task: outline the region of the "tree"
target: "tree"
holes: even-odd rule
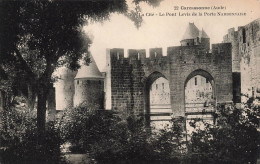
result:
[[[90,40],[81,32],[82,26],[86,25],[88,20],[101,21],[107,19],[112,12],[127,13],[127,5],[125,0],[93,1],[86,0],[82,1],[45,0],[13,1],[1,0],[0,5],[0,55],[0,76],[7,76],[10,85],[14,94],[21,94],[26,98],[30,108],[34,108],[35,101],[37,96],[37,125],[39,138],[44,137],[46,113],[46,106],[47,96],[52,83],[52,74],[59,66],[66,66],[75,70],[80,67],[79,60],[83,57],[89,63],[88,52],[88,47]],[[145,0],[145,2],[152,4],[161,0]],[[143,0],[135,0],[136,5]],[[134,17],[129,19],[135,20]]]

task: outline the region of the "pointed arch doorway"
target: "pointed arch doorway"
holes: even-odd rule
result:
[[[172,110],[171,108],[170,93],[169,81],[168,80],[162,73],[158,72],[154,72],[148,77],[146,85],[146,112],[150,125],[156,129],[160,129],[169,124],[169,122],[171,118]]]

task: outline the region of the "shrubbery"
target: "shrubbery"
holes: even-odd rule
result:
[[[22,104],[23,100],[18,99],[15,104],[11,104],[8,108],[4,110],[3,117],[3,124],[0,129],[1,137],[0,139],[1,143],[0,148],[1,160],[0,162],[5,164],[24,163],[59,163],[63,161],[60,151],[60,146],[64,141],[61,139],[59,130],[55,126],[55,122],[48,122],[46,126],[46,131],[45,136],[43,140],[43,145],[38,144],[37,136],[36,121],[36,111],[30,111],[27,106],[23,102]]]
[[[185,118],[176,118],[171,120],[171,124],[163,129],[155,131],[147,127],[143,118],[132,114],[125,118],[114,112],[110,111],[98,111],[91,107],[79,107],[66,112],[60,123],[64,138],[77,148],[82,152],[87,153],[89,157],[93,159],[98,163],[190,163],[256,163],[257,151],[259,148],[259,141],[260,137],[257,128],[259,124],[259,106],[250,106],[250,104],[243,109],[237,109],[231,106],[229,107],[220,106],[216,115],[216,124],[212,125],[204,122],[204,128],[198,128],[192,132],[191,136],[187,136],[185,129]],[[190,125],[195,126],[196,120]]]
[[[220,106],[216,115],[216,124],[213,125],[205,123],[205,128],[194,131],[191,137],[189,144],[189,152],[187,153],[187,157],[191,163],[225,163],[229,164],[232,163],[237,164],[252,163],[256,163],[257,157],[259,155],[260,137],[260,133],[257,129],[259,128],[260,110],[260,106],[253,104],[251,98],[249,102],[243,109],[237,109],[232,106],[226,107],[224,106]]]
[[[87,153],[89,157],[100,163],[161,163],[172,162],[179,163],[179,159],[181,156],[184,143],[183,136],[184,134],[183,119],[173,122],[173,126],[169,127],[172,131],[166,128],[160,132],[156,132],[156,134],[149,128],[145,124],[145,120],[141,117],[131,114],[127,117],[123,117],[112,111],[93,110],[93,107],[87,106],[88,107],[81,106],[71,110],[65,111],[62,116],[59,124],[63,133],[64,139],[68,141],[73,145],[71,150],[75,152],[83,152]]]
[[[204,128],[195,128],[191,135],[187,137],[185,126],[186,122],[184,118],[175,118],[171,120],[171,124],[160,130],[154,130],[148,127],[145,122],[144,117],[133,114],[126,116],[112,111],[96,110],[97,107],[93,105],[83,105],[72,109],[68,109],[61,113],[56,122],[48,122],[46,128],[46,132],[43,146],[37,143],[36,118],[34,111],[30,111],[27,107],[20,104],[5,110],[3,124],[1,128],[1,163],[64,163],[60,149],[60,145],[65,142],[71,142],[70,150],[74,153],[84,153],[96,163],[157,163],[183,163],[187,164],[200,163],[256,163],[257,156],[259,152],[260,135],[257,129],[259,125],[260,111],[259,105],[254,105],[253,100],[242,109],[237,109],[231,106],[227,107],[223,106],[219,107],[216,114],[216,124],[212,125],[204,122]],[[195,120],[189,124],[195,127],[197,121]]]

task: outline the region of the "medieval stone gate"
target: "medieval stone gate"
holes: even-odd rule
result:
[[[115,110],[129,112],[140,113],[148,115],[150,119],[159,120],[169,119],[169,115],[180,116],[212,112],[212,108],[205,106],[201,108],[196,107],[196,105],[193,107],[185,103],[185,88],[189,80],[195,76],[201,76],[205,78],[207,82],[209,81],[212,87],[212,101],[210,105],[214,108],[217,103],[230,102],[232,101],[232,59],[231,44],[227,43],[222,43],[220,44],[213,44],[211,52],[209,52],[209,47],[198,45],[193,45],[169,47],[167,49],[167,56],[162,56],[162,48],[152,48],[149,52],[151,57],[146,57],[146,52],[144,49],[138,50],[132,49],[128,50],[128,57],[124,57],[124,49],[107,49],[107,63],[106,86],[105,90],[106,94],[106,104],[105,108]],[[157,112],[153,112],[150,99],[151,86],[159,78],[167,79],[169,87],[170,110],[162,110],[157,110]]]

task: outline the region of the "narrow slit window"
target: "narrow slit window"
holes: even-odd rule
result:
[[[246,43],[246,32],[244,28],[242,31],[243,43]]]

